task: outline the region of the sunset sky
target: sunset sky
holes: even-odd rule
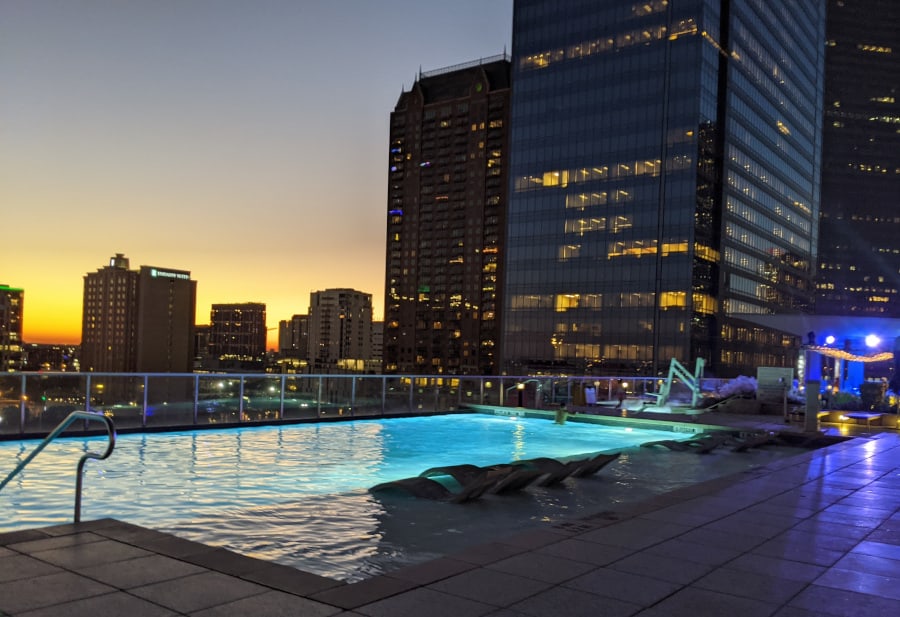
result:
[[[25,290],[24,341],[31,343],[79,343],[83,276],[104,267],[115,253],[125,253],[133,269],[146,265],[189,270],[198,287],[197,323],[208,323],[211,303],[266,302],[268,327],[308,309],[310,292],[344,286],[372,294],[376,319],[383,314],[384,246],[389,115],[402,90],[408,90],[419,73],[510,51],[513,0],[0,0],[0,199],[4,236],[0,246],[0,283]],[[270,329],[269,347],[276,345],[277,332]]]

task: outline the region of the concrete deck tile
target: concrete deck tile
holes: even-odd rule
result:
[[[0,555],[0,583],[40,576],[61,572],[62,570],[57,567],[29,556],[9,551],[9,556]]]
[[[552,583],[516,575],[488,568],[480,568],[428,585],[426,589],[431,589],[496,607],[504,607],[552,587]]]
[[[123,590],[200,573],[205,570],[197,566],[162,555],[149,554],[149,556],[111,563],[102,563],[80,569],[82,574],[96,580]]]
[[[354,609],[388,597],[408,591],[417,587],[415,583],[385,576],[380,576],[360,581],[351,585],[342,585],[311,594],[310,597],[315,600],[347,609]]]
[[[189,561],[194,557],[198,557],[202,561],[203,554],[219,550],[218,548],[166,534],[161,535],[163,536],[154,539],[144,540],[140,541],[140,546],[146,550]]]
[[[884,529],[880,528],[871,532],[866,538],[866,540],[879,543],[896,545],[900,545],[900,529]]]
[[[811,583],[828,569],[826,567],[784,559],[749,553],[740,556],[727,564],[728,568],[742,572],[746,572],[775,577],[786,580],[807,583]]]
[[[421,617],[426,615],[430,617],[480,617],[496,610],[495,606],[448,594],[429,588],[417,588],[405,594],[384,599],[355,609],[360,614],[371,617]]]
[[[70,602],[63,605],[56,605],[19,614],[15,617],[59,617],[63,615],[67,617],[176,617],[178,613],[123,592],[116,592]]]
[[[876,528],[884,522],[882,518],[878,517],[866,517],[860,516],[848,517],[844,514],[832,512],[821,511],[810,517],[809,521],[818,521],[826,523],[834,523],[849,526],[872,529]]]
[[[742,549],[698,544],[680,539],[674,539],[648,548],[646,552],[653,555],[660,555],[682,560],[714,566],[718,566],[730,561],[744,552]]]
[[[867,555],[863,553],[848,553],[836,563],[834,567],[841,570],[852,570],[858,572],[863,572],[869,574],[876,574],[884,576],[897,576],[900,571],[900,562],[886,557],[877,557],[874,555]]]
[[[843,617],[862,617],[895,615],[900,614],[900,601],[866,594],[816,585],[811,585],[790,601],[788,605],[812,611],[817,615],[831,615]]]
[[[527,554],[519,555],[485,566],[487,568],[501,571],[506,573],[555,584],[575,578],[595,568],[593,564],[570,559],[560,556],[556,556],[535,552],[531,552]]]
[[[539,549],[531,554],[545,554],[582,562],[598,566],[604,566],[633,554],[635,551],[631,549],[589,542],[576,538],[571,538]]]
[[[686,585],[706,574],[713,569],[712,565],[692,562],[677,558],[647,553],[638,553],[613,563],[609,567],[616,570],[644,575],[662,580]]]
[[[269,562],[229,551],[222,548],[216,548],[213,550],[200,552],[187,556],[187,560],[192,564],[228,574],[239,576],[265,567]]]
[[[692,584],[693,587],[724,593],[735,596],[779,604],[784,604],[807,586],[807,582],[792,580],[769,574],[754,573],[725,567],[716,569]]]
[[[296,617],[300,615],[304,617],[330,617],[343,612],[339,608],[278,591],[269,591],[262,594],[240,599],[210,608],[190,613],[191,617]]]
[[[23,542],[9,543],[7,547],[18,552],[31,554],[44,551],[61,548],[66,548],[106,540],[101,536],[88,532],[86,533],[76,533],[66,536],[46,536],[42,538]]]
[[[782,543],[789,548],[800,548],[813,547],[845,552],[851,550],[858,545],[861,541],[857,534],[841,535],[833,534],[828,530],[824,532],[810,532],[794,528],[768,541],[767,543]]]
[[[821,613],[810,611],[796,607],[786,606],[778,610],[772,617],[821,617]]]
[[[894,509],[888,509],[871,506],[865,507],[858,505],[851,504],[847,505],[835,504],[825,508],[826,511],[841,514],[847,517],[859,516],[871,518],[880,518],[884,521],[894,513]]]
[[[679,537],[680,541],[698,544],[698,545],[716,547],[728,549],[736,549],[742,552],[745,552],[763,543],[765,539],[755,536],[732,532],[728,532],[702,527],[704,528],[695,529]]]
[[[668,540],[667,536],[657,536],[646,532],[638,531],[619,530],[618,525],[581,534],[578,538],[583,541],[594,542],[605,545],[619,547],[629,549],[633,551],[643,550],[651,546],[664,542]]]
[[[130,593],[178,612],[189,613],[194,612],[250,596],[259,595],[270,590],[265,587],[217,572],[204,572],[181,578],[159,582],[131,589]]]
[[[620,571],[608,568],[600,568],[565,583],[564,587],[636,604],[646,607],[650,606],[681,589],[681,584],[668,582],[642,575]]]
[[[828,567],[832,566],[844,555],[844,551],[821,547],[809,542],[791,541],[783,537],[778,537],[763,544],[753,549],[752,553],[773,557]]]
[[[17,613],[113,592],[114,588],[70,572],[63,571],[51,574],[8,582],[0,584],[0,611],[8,613]]]
[[[283,565],[271,563],[259,569],[243,574],[241,578],[267,586],[288,593],[307,596],[329,589],[346,585],[345,583]]]
[[[625,617],[635,614],[641,607],[637,604],[599,596],[595,594],[573,589],[555,587],[508,607],[512,610],[530,617]]]
[[[900,576],[887,576],[860,571],[831,568],[815,581],[816,585],[882,597],[900,601]],[[895,573],[900,574],[900,567]]]
[[[419,585],[426,585],[473,569],[478,567],[472,564],[449,558],[439,558],[434,560],[405,567],[386,573],[386,576],[415,583]]]
[[[511,556],[527,552],[523,547],[498,542],[469,547],[461,551],[449,555],[450,558],[478,565],[482,565],[505,559]]]
[[[38,559],[69,569],[75,570],[99,564],[107,564],[142,557],[152,556],[152,553],[142,549],[115,541],[101,538],[100,541],[34,552],[30,553]]]
[[[803,532],[818,535],[822,535],[838,537],[858,542],[867,536],[871,533],[871,529],[866,527],[860,527],[849,524],[823,521],[819,519],[811,519],[801,522],[792,528],[791,532]]]
[[[636,617],[692,617],[701,616],[756,617],[768,617],[779,608],[779,604],[760,601],[693,587],[688,587],[668,597],[652,607],[638,613]]]

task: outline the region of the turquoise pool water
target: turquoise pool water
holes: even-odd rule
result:
[[[106,461],[88,461],[85,469],[82,520],[113,517],[344,580],[358,580],[407,563],[422,561],[492,537],[643,497],[761,462],[738,456],[714,473],[699,455],[636,448],[643,442],[676,437],[674,433],[569,422],[560,426],[548,420],[467,414],[410,418],[119,436],[114,454]],[[484,465],[544,456],[562,458],[616,450],[626,454],[595,477],[552,489],[530,488],[514,496],[489,496],[474,503],[461,505],[406,498],[376,498],[366,490],[377,483],[416,475],[432,466],[465,463]],[[82,451],[103,451],[105,438],[66,438],[50,444],[0,495],[0,532],[72,521],[76,462]],[[38,444],[31,442],[0,442],[0,473],[4,476]],[[674,460],[680,460],[678,472],[671,469]]]

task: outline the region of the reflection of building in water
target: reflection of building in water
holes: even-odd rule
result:
[[[755,374],[755,367],[792,365],[800,340],[740,318],[742,314],[797,313],[810,309],[818,206],[820,109],[823,86],[824,3],[699,0],[688,5],[656,0],[626,5],[614,0],[581,3],[517,0],[514,7],[511,179],[501,369],[512,376],[540,371],[638,374],[664,372],[672,357],[687,365],[702,357],[716,375]]]

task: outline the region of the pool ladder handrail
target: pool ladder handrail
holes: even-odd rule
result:
[[[0,484],[0,491],[51,442],[70,426],[74,422],[80,419],[86,422],[95,421],[102,421],[106,426],[108,438],[107,448],[102,454],[87,452],[81,456],[77,465],[75,502],[74,511],[74,523],[80,522],[81,514],[81,499],[83,479],[83,471],[84,465],[88,459],[103,460],[111,455],[115,446],[116,433],[112,419],[100,413],[84,411],[74,411],[69,414],[52,432],[48,434],[36,448],[24,459],[14,469]]]

